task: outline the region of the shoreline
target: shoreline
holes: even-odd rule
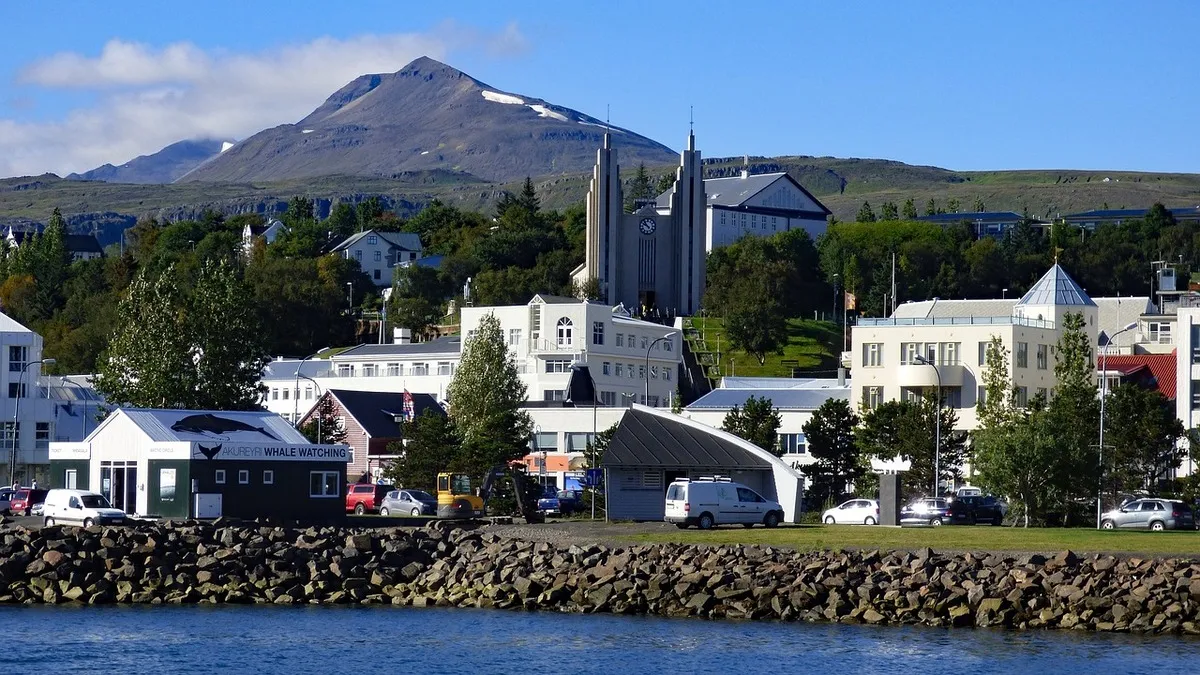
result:
[[[480,527],[438,522],[419,529],[294,528],[218,523],[164,523],[126,528],[47,527],[35,530],[0,525],[0,604],[348,604],[463,607],[706,618],[965,627],[987,627],[1200,635],[1200,562],[1192,559],[1099,555],[1080,557],[1068,551],[1055,555],[964,552],[845,550],[800,552],[758,545],[646,544],[642,545],[560,544],[524,539]]]

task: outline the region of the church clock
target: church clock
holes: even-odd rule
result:
[[[652,218],[644,218],[640,221],[639,226],[640,232],[645,235],[650,235],[654,233],[656,228],[656,221]]]

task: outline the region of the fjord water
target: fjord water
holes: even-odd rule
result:
[[[1200,639],[1085,633],[884,627],[826,624],[716,621],[478,610],[371,607],[140,606],[122,607],[0,606],[5,648],[0,649],[0,672],[174,673],[193,672],[322,673],[352,671],[428,673],[578,672],[583,673],[784,673],[788,672],[919,673],[1153,673],[1190,672],[1200,654]]]

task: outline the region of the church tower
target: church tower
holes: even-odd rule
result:
[[[589,186],[586,207],[586,246],[585,263],[573,273],[573,281],[580,286],[594,278],[599,283],[601,301],[615,303],[617,289],[613,285],[615,277],[615,261],[619,255],[619,239],[615,230],[619,225],[623,211],[623,197],[616,149],[612,147],[611,136],[606,130],[603,139],[603,145],[597,152],[597,160]]]
[[[679,256],[675,282],[678,313],[682,315],[693,315],[698,312],[705,285],[707,200],[704,187],[701,154],[695,147],[694,133],[689,131],[686,149],[682,152],[670,205],[670,215],[675,244],[674,248]]]

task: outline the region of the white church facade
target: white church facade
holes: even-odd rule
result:
[[[706,219],[706,245],[708,251],[731,244],[744,236],[769,236],[777,233],[799,229],[805,230],[813,241],[825,233],[830,210],[826,207],[786,172],[753,175],[744,169],[740,176],[705,179],[704,184],[707,202]],[[658,197],[657,208],[661,210],[669,207],[670,190]]]

